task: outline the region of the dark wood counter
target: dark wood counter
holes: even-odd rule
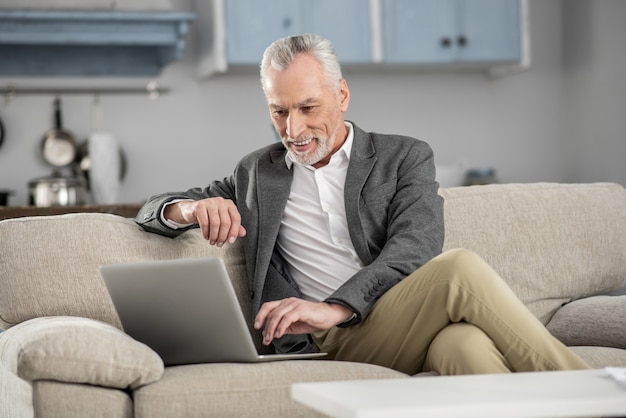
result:
[[[143,205],[139,203],[137,204],[92,205],[64,206],[41,207],[31,206],[18,206],[14,207],[8,206],[0,206],[0,220],[11,218],[25,217],[30,216],[45,216],[84,212],[93,213],[106,213],[119,215],[124,217],[133,218],[141,207]]]

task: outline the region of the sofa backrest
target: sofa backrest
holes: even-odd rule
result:
[[[626,190],[620,185],[607,183],[575,184],[535,183],[476,186],[443,189],[439,192],[444,198],[446,234],[444,249],[463,247],[476,251],[507,281],[514,291],[545,325],[562,304],[582,297],[606,292],[626,285]]]
[[[585,184],[579,185],[539,183],[478,186],[443,189],[439,192],[445,199],[446,249],[462,247],[474,250],[496,269],[537,317],[546,323],[564,302],[626,286],[626,190],[617,184]],[[131,220],[113,215],[84,213],[44,217],[19,218],[0,221],[0,328],[5,328],[35,317],[62,315],[79,316],[101,320],[121,327],[97,267],[104,264],[217,255],[224,258],[245,315],[250,321],[251,311],[242,244],[226,245],[221,249],[208,245],[196,228],[172,239],[145,232]]]
[[[99,265],[151,260],[219,256],[224,258],[245,315],[249,318],[251,307],[245,276],[245,263],[241,244],[226,245],[221,249],[210,245],[203,239],[198,229],[189,231],[174,239],[144,232],[133,220],[114,215],[81,213],[55,216],[8,219],[0,222],[0,328],[6,329],[11,326],[35,317],[63,315],[86,317],[111,323],[121,329],[120,323],[99,271]]]

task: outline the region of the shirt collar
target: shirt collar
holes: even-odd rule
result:
[[[354,130],[353,126],[350,122],[344,121],[345,126],[348,128],[348,135],[345,142],[342,146],[335,154],[336,155],[331,156],[331,159],[335,158],[338,154],[342,155],[348,161],[350,160],[350,156],[353,143],[354,134]],[[294,162],[290,157],[288,151],[285,155],[285,162],[288,169],[291,169],[294,163]]]

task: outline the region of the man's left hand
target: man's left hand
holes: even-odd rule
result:
[[[328,329],[349,319],[353,314],[351,310],[341,305],[323,302],[310,302],[296,297],[264,303],[255,319],[254,326],[257,330],[263,328],[263,345],[269,345],[273,339],[282,337],[286,334],[307,334],[316,331]]]

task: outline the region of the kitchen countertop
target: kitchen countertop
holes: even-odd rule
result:
[[[129,204],[97,205],[58,206],[47,207],[25,206],[0,206],[0,220],[14,218],[33,216],[45,216],[84,212],[97,213],[108,213],[130,218],[134,217],[143,204],[141,203],[131,203]]]

